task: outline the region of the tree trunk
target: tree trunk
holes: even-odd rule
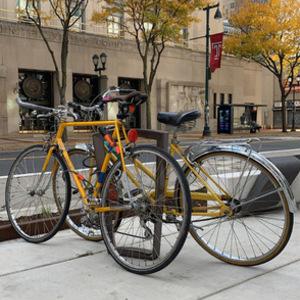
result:
[[[148,97],[146,104],[147,102],[147,129],[151,129],[151,86],[150,88],[149,84],[145,84],[145,90]]]
[[[147,129],[151,129],[151,103],[150,94],[148,94],[147,107]]]
[[[62,44],[61,49],[61,68],[62,76],[61,95],[61,104],[64,105],[65,105],[65,95],[67,83],[67,65],[68,53],[69,37],[69,33],[67,29],[64,29]]]

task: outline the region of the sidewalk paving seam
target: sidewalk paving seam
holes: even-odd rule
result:
[[[275,271],[282,269],[286,267],[295,263],[300,262],[300,259],[296,259],[296,260],[289,262],[283,265],[277,267],[256,275],[248,278],[242,281],[231,285],[218,291],[211,293],[202,297],[195,299],[198,300],[203,300],[214,296],[220,294],[225,291],[229,290],[236,287],[248,282],[252,280],[263,276],[274,272]],[[245,267],[240,267],[243,268]],[[246,266],[245,268],[247,268]]]
[[[93,252],[88,251],[88,253],[84,254],[78,254],[77,256],[70,258],[54,262],[46,264],[44,264],[30,268],[22,269],[24,270],[19,270],[12,272],[1,274],[0,273],[0,278],[3,277],[9,276],[26,272],[34,270],[40,269],[51,266],[57,265],[68,262],[78,259],[84,258],[85,257],[103,253],[104,252],[108,251],[105,249],[106,250],[101,250]]]

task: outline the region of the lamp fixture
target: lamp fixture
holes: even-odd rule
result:
[[[215,13],[214,18],[215,20],[219,20],[222,19],[222,15],[220,9],[219,11],[219,7],[218,7]]]

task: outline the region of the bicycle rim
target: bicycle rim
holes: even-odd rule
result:
[[[103,206],[110,206],[110,208],[123,207],[122,214],[111,212],[101,213],[100,221],[103,237],[108,250],[117,263],[128,271],[139,274],[147,274],[159,271],[172,262],[182,248],[187,235],[190,222],[190,196],[187,183],[178,164],[169,154],[155,147],[147,146],[138,146],[126,158],[127,173],[123,172],[120,159],[114,164],[105,181],[102,191]],[[180,181],[182,198],[176,198],[175,182]],[[129,171],[131,175],[127,182],[126,177]],[[154,177],[146,173],[146,167]],[[137,167],[137,160],[143,164]],[[164,180],[169,177],[168,186]]]
[[[19,155],[12,166],[8,176],[5,193],[7,214],[12,225],[19,235],[27,241],[36,243],[46,241],[55,235],[60,228],[64,221],[68,210],[70,199],[70,180],[65,163],[59,155],[54,151],[52,155],[45,171],[43,173],[42,169],[47,153],[42,144],[28,148]]]
[[[208,213],[220,212],[220,207],[217,201],[193,200],[198,191],[210,194],[207,189],[187,167],[185,172],[192,195],[192,221],[190,231],[195,240],[209,253],[220,260],[236,265],[248,266],[262,264],[272,259],[280,253],[286,245],[291,235],[293,224],[293,215],[289,210],[286,195],[287,191],[282,189],[274,176],[263,166],[250,158],[240,154],[227,152],[215,152],[196,158],[194,167],[197,172],[205,181],[208,187],[221,197],[230,210],[222,212],[219,217],[209,215]],[[227,196],[224,191],[228,192]]]

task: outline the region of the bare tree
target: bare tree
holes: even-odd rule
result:
[[[67,84],[67,59],[69,51],[69,33],[71,28],[81,19],[89,1],[87,0],[26,0],[26,6],[25,8],[27,16],[35,25],[38,29],[42,37],[51,56],[55,69],[55,79],[59,90],[60,100],[60,104],[65,104],[65,95]],[[59,21],[62,29],[62,36],[60,58],[60,68],[57,61],[57,57],[49,42],[45,33],[48,22],[56,19]],[[43,11],[42,8],[44,2],[50,3],[51,11]]]

